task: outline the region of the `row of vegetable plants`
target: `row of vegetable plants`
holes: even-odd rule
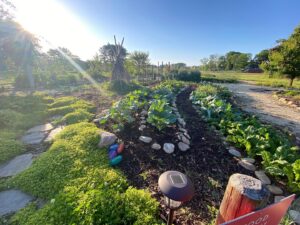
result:
[[[140,90],[136,90],[128,94],[121,100],[115,103],[110,109],[108,114],[100,118],[100,124],[105,125],[109,124],[114,131],[120,131],[124,129],[125,124],[129,124],[135,122],[137,113],[143,111],[147,111],[147,122],[158,129],[158,130],[162,130],[168,126],[176,123],[177,117],[171,105],[172,102],[181,89],[184,87],[184,83],[176,81],[166,81],[151,89],[149,88],[145,88]]]
[[[278,130],[276,130],[269,125],[263,124],[254,116],[246,114],[230,103],[230,93],[226,88],[208,83],[201,83],[195,91],[192,92],[190,98],[195,106],[200,110],[201,114],[205,116],[206,120],[220,130],[229,142],[234,144],[237,147],[246,151],[249,156],[257,158],[261,160],[262,165],[266,172],[278,180],[287,181],[288,188],[292,191],[299,192],[300,188],[300,159],[299,148],[293,144],[288,135]]]

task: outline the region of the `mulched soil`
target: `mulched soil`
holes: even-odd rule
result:
[[[176,103],[179,111],[187,123],[186,128],[191,138],[191,149],[183,153],[176,147],[174,154],[168,154],[162,150],[155,150],[151,149],[151,144],[144,144],[138,140],[140,135],[149,136],[153,138],[152,144],[156,140],[162,147],[164,143],[169,142],[176,143],[176,133],[178,129],[176,126],[168,128],[165,132],[160,132],[153,127],[149,127],[142,132],[138,130],[139,125],[139,120],[130,126],[126,126],[124,130],[117,135],[124,142],[126,147],[123,156],[123,160],[119,167],[126,175],[131,186],[139,188],[148,189],[157,200],[160,201],[160,215],[162,219],[167,218],[167,211],[163,201],[163,197],[158,188],[158,179],[161,174],[168,170],[177,170],[189,175],[195,186],[195,195],[191,201],[187,203],[180,209],[176,211],[176,219],[173,224],[206,224],[215,218],[214,213],[210,210],[208,206],[212,206],[218,209],[224,193],[229,177],[234,173],[240,173],[254,175],[239,166],[236,161],[227,151],[221,137],[210,128],[201,118],[192,106],[189,96],[193,88],[191,87],[178,95]]]

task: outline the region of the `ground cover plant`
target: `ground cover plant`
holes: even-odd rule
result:
[[[266,172],[278,179],[282,179],[287,180],[289,189],[296,192],[299,192],[300,184],[300,176],[299,172],[300,158],[298,147],[294,146],[287,135],[276,130],[270,126],[261,123],[256,117],[247,115],[240,111],[228,101],[228,91],[221,87],[210,84],[200,84],[198,88],[191,94],[191,99],[201,112],[207,119],[207,121],[219,129],[226,137],[228,141],[234,144],[238,147],[245,150],[250,157],[256,157],[261,159],[261,162]]]
[[[10,186],[16,187],[33,195],[42,199],[47,200],[47,202],[41,209],[34,203],[28,206],[16,214],[11,219],[11,224],[157,224],[157,211],[158,203],[152,198],[148,192],[142,190],[138,190],[129,186],[123,174],[119,170],[109,166],[106,149],[99,149],[97,145],[100,139],[99,130],[95,125],[84,122],[67,126],[63,132],[56,138],[53,144],[48,151],[42,154],[33,164],[30,168],[8,181]]]

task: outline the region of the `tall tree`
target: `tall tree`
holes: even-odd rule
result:
[[[270,64],[276,66],[279,72],[288,76],[290,80],[290,86],[292,86],[295,78],[300,76],[300,26],[297,26],[291,36],[286,40],[281,41],[278,47],[272,51],[271,52],[269,56],[270,62]]]
[[[149,59],[149,53],[144,52],[140,51],[134,51],[134,52],[130,54],[129,58],[133,63],[136,66],[137,70],[137,74],[138,76],[142,74],[141,73],[145,72],[145,66],[149,64],[150,60]]]

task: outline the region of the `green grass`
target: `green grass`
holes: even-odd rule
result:
[[[25,148],[19,140],[20,136],[29,128],[37,124],[42,122],[45,118],[47,114],[47,104],[50,100],[44,96],[38,95],[31,95],[25,96],[17,95],[15,96],[0,96],[0,158],[0,164],[23,152]]]
[[[26,225],[41,224],[153,224],[157,224],[158,202],[151,198],[150,194],[146,191],[129,187],[125,177],[122,172],[113,167],[109,166],[108,158],[106,149],[99,149],[97,145],[100,139],[99,130],[95,125],[85,122],[67,126],[64,131],[58,135],[49,150],[41,155],[33,164],[30,168],[8,181],[9,185],[20,189],[37,197],[47,200],[46,205],[39,209],[35,203],[29,205],[20,211],[11,218],[10,224]]]
[[[290,79],[277,77],[271,78],[270,79],[268,75],[261,73],[251,73],[231,72],[210,72],[206,71],[202,72],[202,77],[205,78],[213,79],[218,80],[235,82],[233,81],[243,81],[250,82],[257,85],[269,86],[278,87],[284,87],[288,88],[289,86],[289,80]],[[294,80],[293,88],[300,88],[300,80]]]

